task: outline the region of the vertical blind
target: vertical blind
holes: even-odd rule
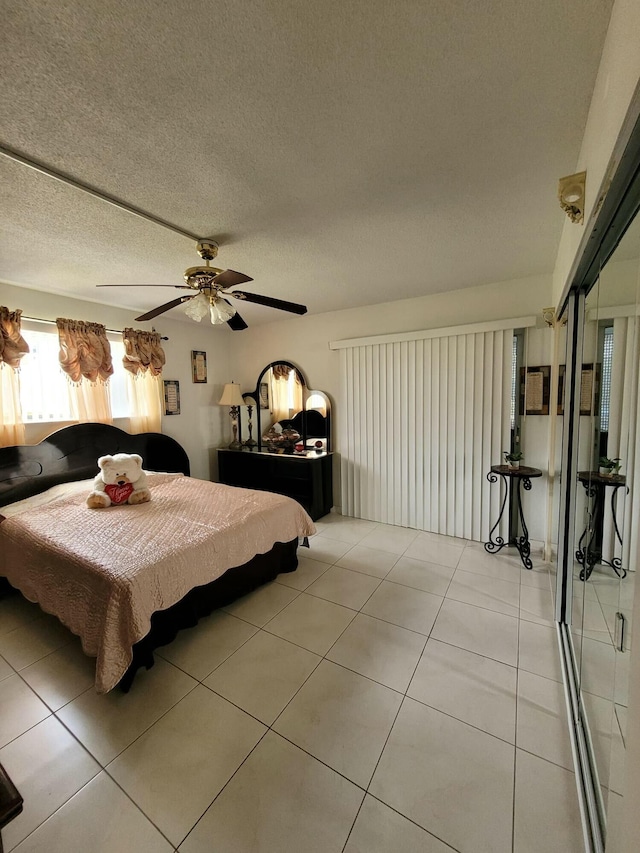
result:
[[[489,483],[485,477],[492,464],[500,464],[503,450],[510,448],[513,327],[499,330],[462,333],[359,345],[341,346],[344,406],[340,423],[340,441],[342,473],[342,511],[346,515],[481,541],[486,539],[500,509],[500,487]],[[506,537],[506,528],[498,533]]]

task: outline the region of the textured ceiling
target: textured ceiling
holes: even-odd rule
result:
[[[327,0],[313,4],[294,0],[131,2],[127,0],[31,0],[27,4],[0,0],[3,30],[0,58],[0,141],[25,154],[203,236],[216,236],[221,244],[217,265],[240,270],[255,278],[250,290],[308,304],[311,313],[415,296],[552,271],[564,218],[556,199],[557,178],[574,171],[612,0],[495,0],[456,2],[449,0]],[[135,282],[179,283],[184,268],[200,262],[190,241],[0,157],[0,280],[138,309],[154,307],[179,293],[161,288],[96,290],[96,283]],[[252,323],[282,318],[280,312],[243,304],[242,313]]]

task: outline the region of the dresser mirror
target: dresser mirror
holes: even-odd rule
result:
[[[328,396],[323,392],[309,389],[304,375],[298,367],[288,361],[276,361],[266,366],[259,375],[255,390],[243,395],[246,406],[242,413],[242,437],[244,449],[291,454],[321,454],[331,452],[331,405]]]

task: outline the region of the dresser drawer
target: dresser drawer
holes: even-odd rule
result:
[[[315,521],[330,511],[332,504],[332,453],[309,456],[290,456],[260,452],[240,451],[220,449],[218,453],[219,479],[221,483],[246,488],[270,491],[290,497],[298,501]]]

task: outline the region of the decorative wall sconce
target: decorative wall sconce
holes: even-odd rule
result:
[[[244,401],[242,397],[239,384],[233,383],[229,383],[224,386],[223,392],[218,404],[224,406],[230,406],[230,416],[232,421],[233,439],[228,449],[237,450],[242,450],[242,445],[238,439],[238,422],[240,406],[244,405]]]
[[[566,312],[559,321],[558,319],[555,307],[543,308],[541,315],[544,322],[548,327],[553,328],[558,325],[563,326],[567,325],[568,316]]]
[[[584,220],[586,171],[564,177],[559,180],[558,191],[558,197],[562,208],[569,217],[572,222],[582,224]]]

